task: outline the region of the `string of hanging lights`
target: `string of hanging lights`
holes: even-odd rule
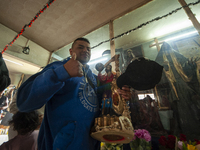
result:
[[[26,27],[29,27],[30,28],[33,22],[37,20],[37,19],[40,15],[41,14],[48,8],[49,8],[49,6],[56,0],[49,0],[48,4],[47,2],[46,4],[43,8],[39,10],[39,11],[35,16],[29,23],[30,24],[25,24],[21,30],[14,38],[10,43],[5,46],[1,53],[3,54],[6,50],[7,50],[8,46],[12,46],[13,43],[18,39],[21,34],[22,36],[22,34],[25,30]]]
[[[151,20],[144,23],[143,23],[135,28],[132,29],[125,32],[110,39],[103,41],[96,45],[91,48],[92,49],[97,47],[103,44],[104,43],[106,43],[121,37],[125,35],[127,35],[136,30],[140,29],[145,26],[155,21],[157,21],[161,19],[165,18],[177,12],[183,8],[188,7],[192,5],[194,5],[192,6],[196,5],[200,3],[200,0],[199,0],[196,2],[190,3],[184,6],[178,8],[172,11],[167,14],[160,17],[157,17]]]
[[[103,44],[104,43],[106,43],[121,37],[125,35],[127,35],[136,30],[140,29],[145,26],[155,21],[157,21],[161,19],[165,18],[177,12],[183,8],[186,7],[190,7],[188,6],[194,5],[192,6],[199,4],[200,2],[200,0],[196,1],[198,2],[193,2],[186,5],[178,8],[172,11],[167,14],[160,17],[160,16],[153,19],[144,23],[143,23],[135,28],[132,29],[125,32],[110,39],[103,41],[96,45],[91,48],[92,49],[93,49]],[[1,53],[3,54],[7,49],[9,45],[10,46],[11,46],[22,33],[24,32],[26,27],[31,27],[32,23],[40,16],[40,14],[44,12],[44,10],[45,10],[56,0],[49,0],[49,2],[40,10],[39,11],[35,16],[29,23],[29,24],[24,25],[20,32],[15,37],[10,43],[5,46]]]

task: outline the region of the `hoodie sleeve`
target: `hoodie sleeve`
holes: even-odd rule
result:
[[[21,112],[26,112],[41,108],[47,102],[52,98],[55,93],[61,89],[64,85],[66,80],[70,78],[69,74],[68,74],[63,65],[64,64],[60,62],[56,62],[56,63],[51,64],[46,67],[40,72],[32,76],[22,84],[18,90],[17,99],[17,106]]]

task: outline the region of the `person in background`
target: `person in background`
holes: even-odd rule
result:
[[[12,102],[13,97],[13,93],[14,89],[9,86],[10,87],[8,87],[3,91],[2,91],[0,95],[1,95],[0,98],[0,107],[5,106],[7,107],[4,107],[4,112],[8,112],[9,111],[9,107]]]
[[[9,72],[2,56],[2,53],[0,53],[0,92],[4,91],[10,84],[11,82],[9,75]]]
[[[39,130],[35,130],[39,128],[40,124],[40,117],[38,112],[36,111],[27,112],[22,112],[18,111],[15,115],[14,113],[12,120],[8,123],[13,126],[13,129],[17,131],[18,135],[16,136],[12,139],[7,142],[3,143],[0,147],[1,150],[37,150],[37,141]]]
[[[26,112],[41,108],[45,103],[45,109],[44,118],[40,130],[38,141],[38,150],[98,150],[100,147],[100,142],[90,136],[90,132],[96,117],[100,115],[99,106],[101,99],[98,99],[97,86],[96,78],[87,64],[89,62],[91,54],[90,43],[86,38],[78,38],[73,43],[69,51],[72,57],[61,61],[54,62],[48,65],[40,72],[32,76],[22,84],[18,90],[17,99],[17,105],[20,111]],[[118,89],[119,95],[120,93],[124,99],[129,99],[130,88],[124,86],[122,89]]]
[[[7,109],[9,105],[8,106],[9,102],[8,97],[7,97],[3,95],[3,91],[1,92],[0,93],[0,111],[2,116],[3,114],[3,112]]]
[[[4,90],[10,85],[11,81],[9,76],[9,72],[2,56],[2,53],[0,53],[0,109],[1,117],[4,117],[3,111],[7,109],[8,107],[8,98],[3,95]]]
[[[14,94],[11,105],[9,107],[9,112],[7,112],[6,116],[8,113],[11,117],[11,119],[9,118],[8,118],[5,120],[6,117],[3,118],[2,122],[2,124],[4,120],[4,125],[9,126],[8,133],[8,140],[9,140],[15,137],[16,135],[17,137],[17,131],[13,129],[13,124],[9,125],[9,121],[12,119],[13,114],[15,114],[19,111],[16,104],[17,92],[17,90]],[[38,114],[39,112],[39,116],[40,124],[41,124],[43,119],[44,113],[44,106],[39,109],[37,109]],[[39,130],[39,127],[38,128]]]

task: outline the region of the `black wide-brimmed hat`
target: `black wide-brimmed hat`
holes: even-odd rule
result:
[[[125,72],[117,78],[117,86],[120,88],[122,88],[122,86],[127,85],[135,89],[136,90],[146,90],[154,88],[156,84],[158,84],[161,79],[163,68],[164,67],[160,65],[154,61],[143,58],[145,57],[141,57],[137,59],[136,59],[128,65],[128,66]]]

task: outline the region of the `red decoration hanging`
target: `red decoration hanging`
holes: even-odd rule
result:
[[[27,26],[27,24],[25,25],[24,26],[18,34],[19,35],[16,35],[14,39],[8,44],[5,46],[1,53],[3,54],[6,50],[7,50],[8,46],[12,46],[12,44],[17,40],[15,39],[19,38],[20,34],[21,36],[25,30],[26,27],[28,27],[26,26],[31,27],[32,23],[36,20],[37,20],[37,19],[40,15],[40,14],[44,12],[44,9],[45,11],[47,7],[48,9],[50,5],[55,1],[57,0],[49,0],[49,2],[40,10],[30,22]]]

